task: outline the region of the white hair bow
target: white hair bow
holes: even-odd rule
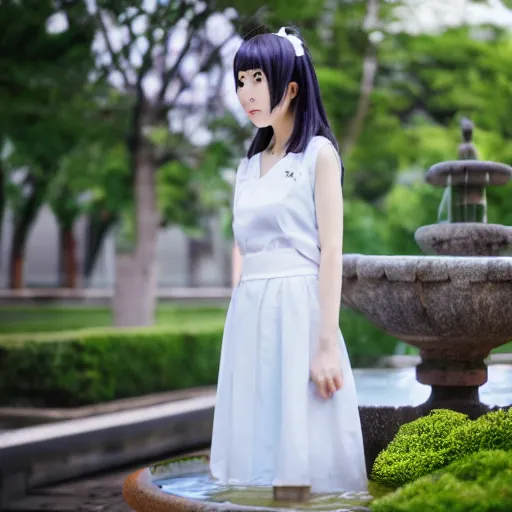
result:
[[[301,40],[296,36],[291,34],[287,34],[286,31],[285,27],[283,27],[278,31],[280,32],[274,33],[277,35],[281,37],[283,37],[289,40],[292,44],[294,48],[296,57],[297,56],[303,56],[304,54],[304,48]]]

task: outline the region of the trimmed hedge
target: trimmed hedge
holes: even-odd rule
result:
[[[159,328],[120,330],[110,329],[95,329],[37,335],[29,335],[0,341],[0,403],[7,405],[22,405],[60,407],[77,406],[165,391],[215,384],[217,379],[223,325],[213,325],[208,328],[180,332],[175,328]]]
[[[395,488],[406,484],[446,466],[467,455],[482,450],[512,450],[512,408],[506,412],[502,410],[488,413],[475,420],[470,420],[466,415],[449,410],[441,409],[433,411],[428,415],[401,426],[392,442],[377,456],[372,469],[372,479],[386,487]]]
[[[111,400],[216,383],[225,313],[221,308],[188,308],[181,310],[163,310],[161,319],[169,324],[143,329],[120,330],[104,327],[37,333],[31,332],[11,333],[0,335],[0,405],[59,407],[69,407],[99,403]],[[370,365],[383,355],[393,354],[397,343],[395,339],[380,332],[361,315],[350,310],[343,309],[340,313],[342,330],[353,367]],[[8,322],[9,331],[18,321],[20,330],[33,331],[34,327],[46,329],[63,325],[67,328],[85,324],[87,319],[92,325],[107,321],[108,311],[104,308],[45,308],[41,311],[30,308],[0,308],[0,312]]]
[[[495,450],[473,453],[433,474],[425,476],[401,488],[394,492],[372,502],[371,507],[372,512],[468,512],[509,512],[512,508],[512,452]]]

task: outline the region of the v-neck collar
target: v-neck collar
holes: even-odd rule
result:
[[[257,180],[260,181],[264,179],[280,164],[290,155],[290,152],[286,153],[283,157],[273,164],[266,172],[263,176],[261,175],[262,165],[262,160],[263,152],[261,152],[255,156],[257,156],[257,164],[258,162],[257,171]]]

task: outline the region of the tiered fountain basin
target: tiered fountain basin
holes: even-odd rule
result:
[[[512,256],[512,227],[503,225],[473,222],[445,223],[422,226],[415,231],[415,240],[422,251],[428,255],[486,256]]]
[[[229,512],[266,511],[270,512],[295,510],[329,512],[333,511],[360,512],[371,510],[367,507],[372,499],[388,491],[373,484],[369,487],[374,496],[368,493],[314,494],[308,502],[274,501],[271,487],[267,488],[258,487],[244,488],[233,486],[222,486],[215,483],[209,475],[209,458],[205,455],[201,456],[166,461],[134,473],[126,481],[123,488],[123,495],[128,504],[138,512],[209,512],[218,511]]]
[[[512,252],[512,227],[499,224],[487,224],[486,187],[490,185],[502,186],[510,181],[512,174],[512,167],[498,162],[471,160],[443,161],[431,167],[426,174],[425,182],[437,187],[448,187],[451,197],[449,209],[450,222],[434,224],[420,227],[415,233],[415,239],[422,251],[428,255],[475,256],[509,256]]]
[[[432,393],[427,403],[433,405],[457,408],[457,403],[479,403],[478,388],[487,381],[487,368],[484,360],[493,349],[512,340],[512,258],[502,257],[373,256],[350,254],[344,257],[343,303],[362,314],[377,326],[396,338],[420,349],[422,361],[416,368],[417,381],[432,386]]]
[[[456,186],[473,186],[484,187],[490,185],[498,186],[507,184],[511,176],[511,166],[498,162],[471,159],[461,160],[454,160],[444,161],[434,165],[429,169],[425,176],[425,181],[431,185],[444,187],[450,184]]]

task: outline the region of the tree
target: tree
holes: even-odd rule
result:
[[[132,182],[134,203],[131,210],[121,217],[127,223],[121,230],[122,247],[116,258],[116,274],[113,307],[115,325],[121,326],[153,324],[156,296],[156,246],[158,229],[161,223],[157,200],[157,170],[167,162],[182,161],[179,145],[156,145],[153,138],[163,128],[167,130],[170,116],[187,106],[183,94],[194,86],[194,79],[211,71],[220,61],[220,51],[226,41],[232,37],[232,30],[227,30],[223,40],[215,41],[215,34],[208,35],[208,23],[212,23],[216,14],[208,4],[180,1],[159,2],[153,1],[126,2],[102,0],[93,5],[90,13],[96,20],[98,32],[95,44],[98,72],[108,72],[110,77],[131,100],[129,108],[130,124],[126,139]],[[207,111],[212,97],[219,97],[214,85],[213,92],[205,91],[206,102],[200,107]],[[186,69],[186,63],[193,65],[194,61],[198,64],[191,75]],[[184,150],[191,147],[183,137],[180,142]]]
[[[0,106],[3,112],[0,131],[14,149],[8,166],[3,162],[2,172],[8,171],[3,181],[13,193],[11,204],[14,214],[13,237],[11,243],[9,279],[11,288],[20,288],[23,284],[23,265],[25,245],[31,227],[41,206],[45,201],[50,183],[54,176],[61,156],[73,145],[74,138],[81,128],[81,123],[70,107],[71,100],[79,94],[85,81],[91,64],[88,47],[92,37],[92,27],[82,5],[75,2],[58,2],[26,0],[21,1],[10,0],[2,4],[0,56]],[[67,29],[57,33],[47,30],[58,13]],[[19,188],[9,177],[18,167],[23,167]],[[2,212],[6,201],[1,201]]]

